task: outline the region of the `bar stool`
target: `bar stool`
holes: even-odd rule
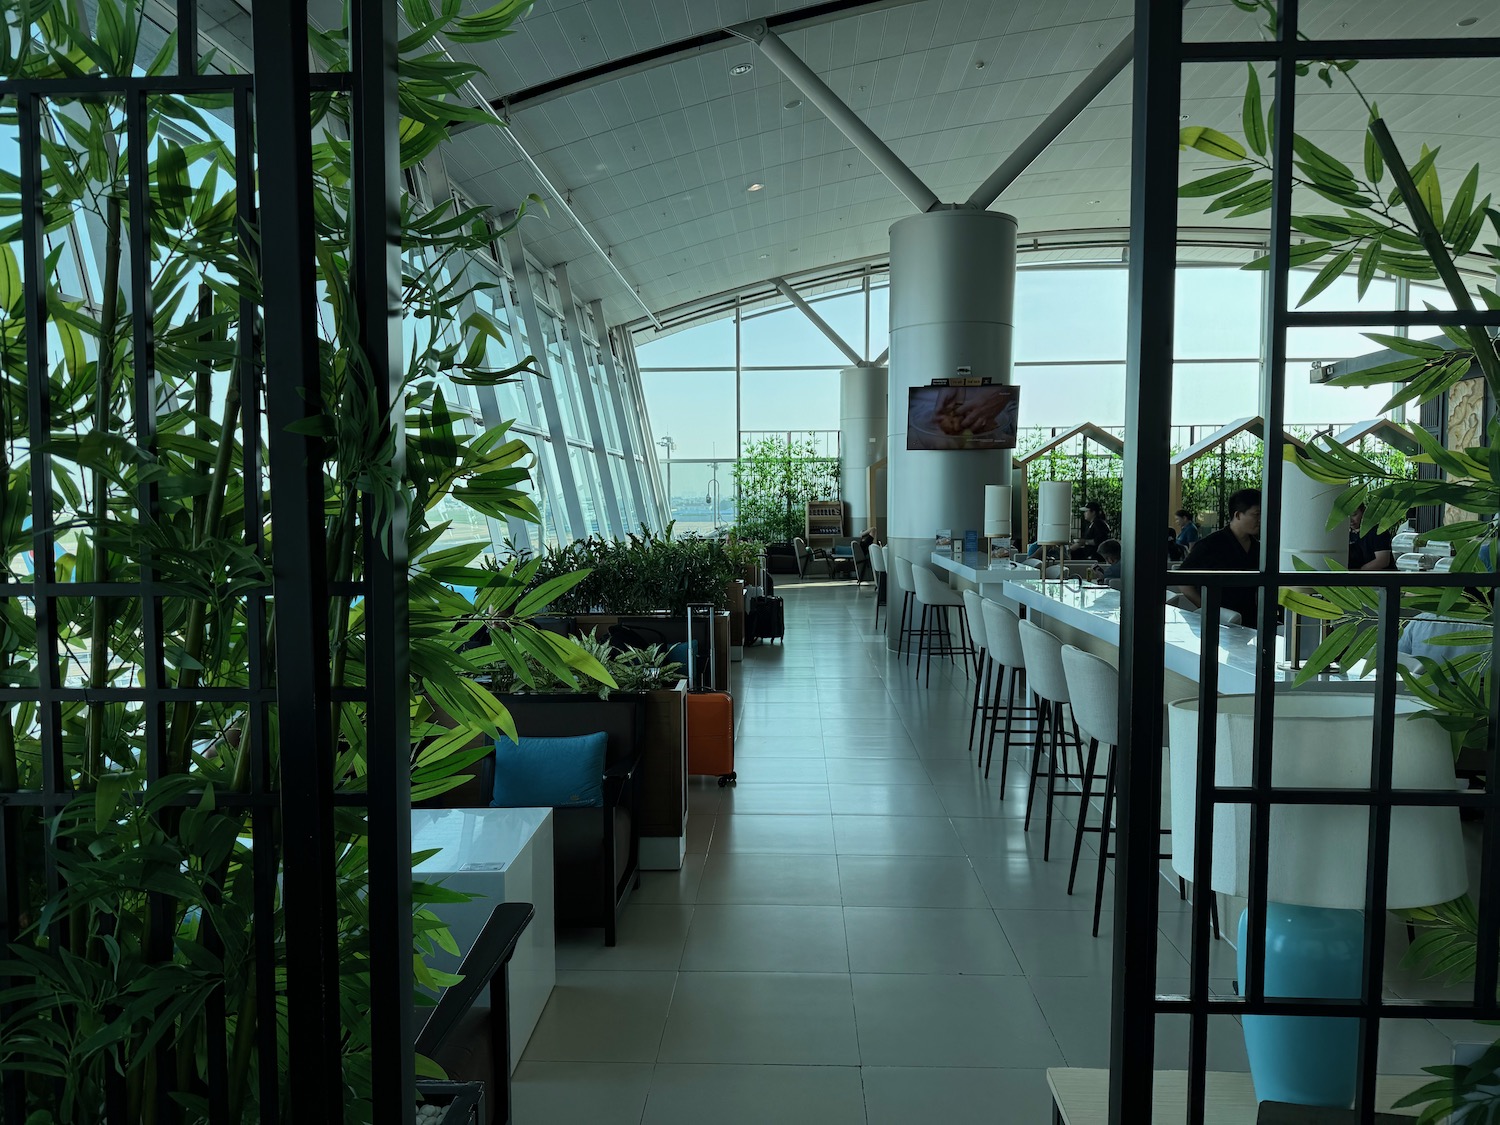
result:
[[[963,655],[967,669],[972,655],[964,601],[960,593],[951,589],[935,572],[924,566],[912,566],[916,598],[922,605],[922,625],[917,632],[918,642],[917,679],[921,681],[923,654],[927,662],[926,685],[930,686],[930,674],[933,655],[946,656]],[[960,643],[954,645],[948,613],[949,609],[957,609],[960,616]]]
[[[997,668],[994,680],[993,721],[990,729],[984,765],[985,777],[989,776],[996,736],[1000,731],[1001,691],[1005,689],[1004,713],[1005,717],[1002,741],[1001,793],[1003,798],[1014,724],[1017,716],[1035,716],[1035,710],[1022,704],[1018,709],[1015,698],[1018,677],[1026,673],[1025,658],[1019,629],[1020,619],[1014,610],[996,601],[983,598],[982,613],[990,660]]]
[[[868,548],[871,567],[874,573],[875,607],[874,630],[879,632],[880,610],[886,603],[887,572],[885,554],[885,548],[879,544],[873,544]]]
[[[1045,740],[1048,759],[1044,840],[1044,861],[1050,859],[1050,834],[1058,782],[1081,781],[1081,774],[1068,771],[1066,759],[1067,738],[1063,730],[1063,708],[1072,704],[1061,660],[1062,642],[1050,633],[1029,621],[1022,620],[1018,626],[1029,686],[1037,704],[1037,716],[1024,830],[1029,830],[1033,802],[1039,779],[1041,758]],[[1074,746],[1079,746],[1075,729]]]
[[[962,594],[969,637],[975,652],[976,669],[974,695],[971,710],[971,723],[968,747],[973,750],[976,725],[980,736],[980,753],[982,758],[985,733],[989,726],[992,708],[989,696],[990,673],[987,641],[983,616],[983,600],[976,590],[964,590]]]
[[[1110,850],[1110,838],[1113,831],[1113,807],[1117,789],[1118,710],[1119,678],[1117,669],[1106,661],[1071,645],[1062,647],[1061,657],[1071,699],[1075,723],[1090,740],[1083,781],[1083,800],[1076,829],[1067,893],[1072,894],[1084,832],[1101,833],[1093,915],[1093,936],[1098,936],[1107,861],[1115,856]],[[1087,824],[1097,751],[1100,745],[1107,747],[1107,762],[1103,790],[1101,824],[1096,827]],[[1216,900],[1211,911],[1215,939],[1219,937]],[[1170,850],[1158,853],[1158,860],[1172,858]],[[1170,827],[1162,827],[1161,835],[1171,837]],[[1184,883],[1179,879],[1179,894],[1184,893]]]
[[[913,604],[915,600],[915,587],[912,562],[903,556],[897,555],[888,560],[898,588],[903,593],[900,624],[898,630],[898,654],[905,655],[907,665],[910,663],[909,640],[915,632],[915,613]]]

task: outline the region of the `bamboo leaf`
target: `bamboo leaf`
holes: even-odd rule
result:
[[[1303,293],[1297,303],[1297,307],[1304,305],[1327,288],[1336,279],[1342,275],[1354,258],[1354,250],[1348,249],[1339,252],[1323,267]]]
[[[1259,155],[1264,156],[1266,152],[1266,133],[1261,104],[1261,90],[1258,75],[1253,63],[1247,63],[1248,77],[1242,112],[1242,121],[1246,142],[1252,151]]]
[[[1374,133],[1371,129],[1367,128],[1364,139],[1364,152],[1366,179],[1373,184],[1379,184],[1384,176],[1384,160]],[[1371,110],[1371,121],[1378,120],[1379,116],[1377,107],[1372,103]]]
[[[1207,126],[1191,126],[1181,130],[1179,136],[1179,148],[1193,149],[1223,160],[1242,160],[1248,155],[1243,145],[1224,134]]]
[[[1183,185],[1179,188],[1179,197],[1190,198],[1216,195],[1239,186],[1251,178],[1254,173],[1253,169],[1246,167],[1239,167],[1218,172]]]

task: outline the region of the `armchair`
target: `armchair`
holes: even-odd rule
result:
[[[799,577],[806,578],[814,567],[821,565],[826,576],[833,577],[833,560],[826,551],[820,548],[809,549],[802,537],[795,537],[792,542],[796,558]]]

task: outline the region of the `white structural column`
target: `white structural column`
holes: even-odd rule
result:
[[[959,367],[969,367],[974,377],[988,377],[998,384],[1010,383],[1016,260],[1016,220],[1009,215],[966,208],[936,211],[899,220],[890,228],[891,244],[888,458],[888,541],[898,554],[923,563],[931,553],[935,530],[950,529],[958,536],[968,529],[981,530],[985,484],[1010,484],[1010,451],[907,450],[908,388],[930,384],[934,378],[953,377]],[[899,623],[891,621],[892,644]]]
[[[867,527],[878,526],[885,513],[883,501],[878,496],[872,509],[868,485],[868,467],[887,456],[888,374],[885,368],[866,366],[845,368],[841,373],[840,416],[840,438],[842,497],[848,506],[851,534],[858,535]]]

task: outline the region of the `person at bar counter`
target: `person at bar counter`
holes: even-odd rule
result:
[[[1122,545],[1118,539],[1110,538],[1099,544],[1098,552],[1102,565],[1094,568],[1094,576],[1096,580],[1105,582],[1122,578]]]
[[[1392,533],[1388,531],[1381,532],[1377,527],[1363,528],[1363,519],[1366,508],[1362,503],[1350,514],[1349,553],[1349,566],[1350,570],[1381,571],[1394,569],[1394,557],[1392,545]]]
[[[1175,513],[1176,527],[1175,543],[1184,548],[1189,548],[1202,538],[1201,530],[1195,520],[1195,513],[1188,509],[1184,508],[1179,510]]]
[[[1070,553],[1073,559],[1099,559],[1099,548],[1101,544],[1112,537],[1112,530],[1100,504],[1096,501],[1090,500],[1083,507],[1084,522],[1081,529],[1079,545],[1075,546]]]
[[[1182,566],[1182,570],[1251,571],[1258,569],[1260,555],[1258,538],[1261,520],[1261,494],[1259,489],[1244,489],[1233,493],[1229,499],[1229,520],[1226,526],[1198,540],[1190,550]],[[1223,588],[1221,604],[1224,609],[1240,614],[1244,623],[1253,626],[1257,607],[1256,590],[1249,588]],[[1181,586],[1177,590],[1194,607],[1202,607],[1202,590],[1196,586]]]

